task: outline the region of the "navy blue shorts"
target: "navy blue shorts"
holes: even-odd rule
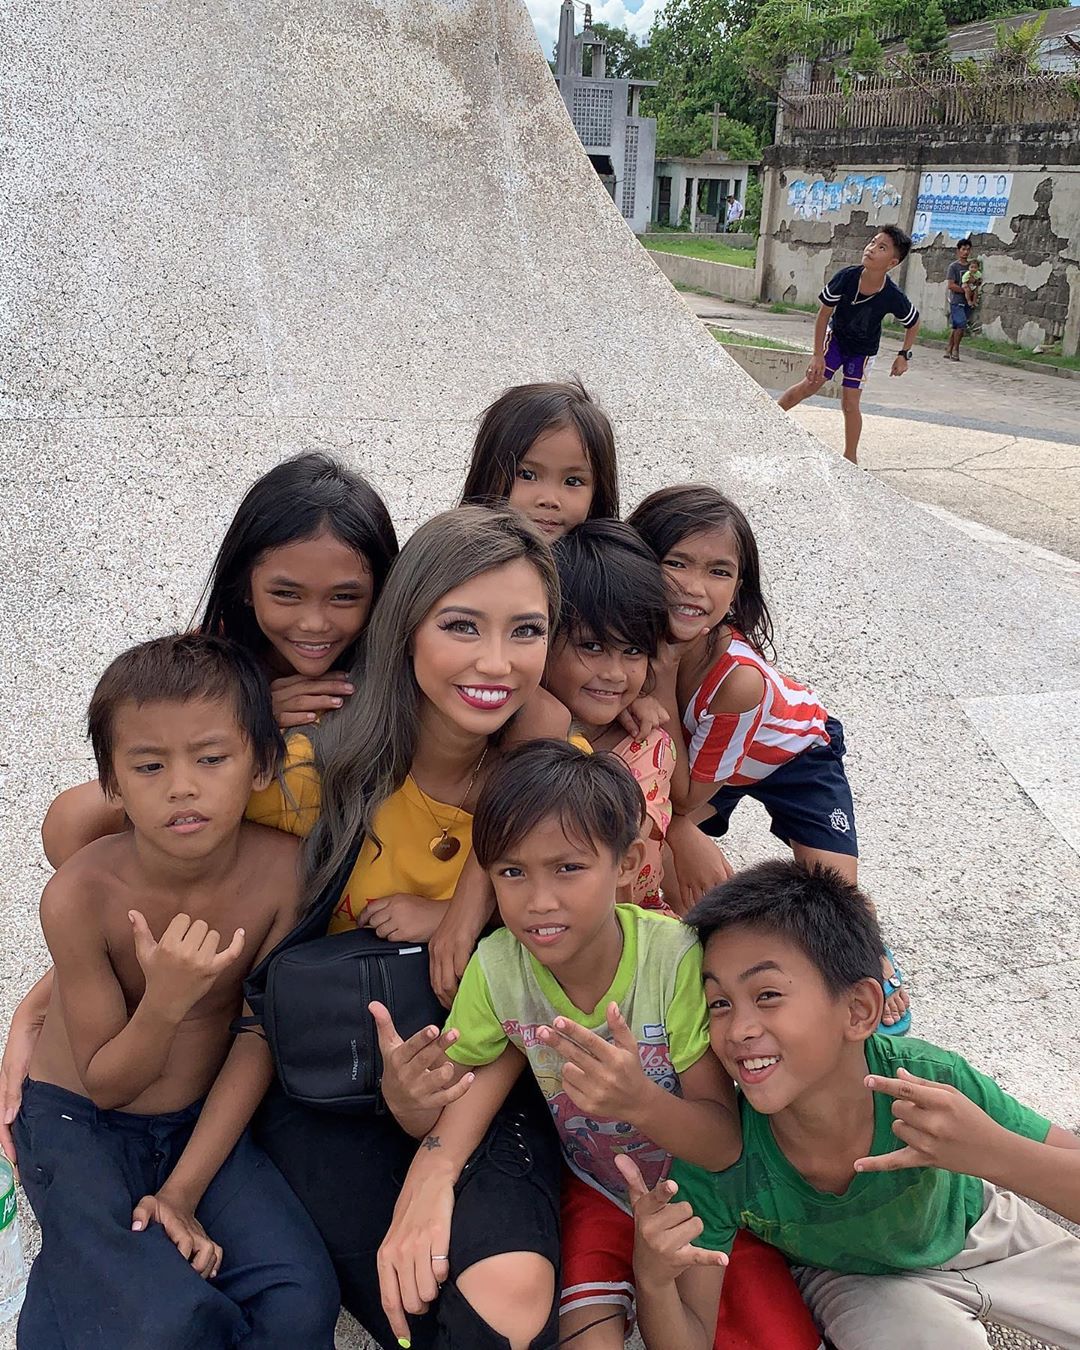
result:
[[[952,329],[965,329],[970,321],[971,309],[964,300],[953,298],[950,303],[950,320]]]
[[[710,801],[716,814],[701,824],[700,829],[709,836],[720,837],[726,834],[732,812],[745,796],[760,802],[769,813],[772,833],[784,843],[859,857],[853,800],[842,762],[845,751],[843,728],[838,719],[828,718],[825,725],[830,738],[829,745],[818,744],[796,756],[756,785],[721,787]]]

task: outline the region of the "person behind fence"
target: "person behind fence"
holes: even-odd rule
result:
[[[1080,1138],[1026,1107],[952,1051],[911,1038],[900,1040],[875,1035],[883,1004],[878,969],[881,935],[864,893],[832,870],[773,860],[748,869],[707,895],[687,919],[704,944],[703,972],[713,1051],[739,1085],[744,1145],[739,1163],[718,1175],[677,1161],[669,1180],[647,1189],[629,1158],[618,1163],[632,1190],[638,1239],[635,1266],[641,1324],[648,1350],[706,1350],[724,1276],[722,1260],[740,1230],[750,1229],[783,1252],[828,1344],[842,1350],[988,1350],[987,1322],[1000,1323],[1067,1350],[1080,1348],[1080,1241],[1017,1197],[1021,1191],[1073,1221],[1080,1220]]]
[[[270,780],[283,752],[268,687],[254,657],[232,641],[186,634],[145,643],[119,656],[105,672],[90,702],[89,727],[103,789],[122,804],[132,829],[90,843],[56,871],[41,897],[41,924],[56,967],[51,996],[13,1127],[22,1180],[42,1232],[42,1250],[32,1266],[18,1329],[19,1350],[235,1350],[332,1349],[339,1302],[337,1280],[316,1229],[282,1176],[247,1134],[246,1126],[273,1074],[269,1052],[261,1036],[242,1036],[230,1047],[230,1024],[242,1009],[241,984],[249,969],[293,927],[298,909],[297,844],[284,834],[242,821],[250,793]]]
[[[825,383],[842,371],[841,403],[845,432],[845,458],[855,464],[862,429],[861,394],[879,351],[884,318],[892,314],[905,329],[902,345],[893,361],[889,375],[899,377],[907,371],[920,321],[919,310],[887,274],[907,257],[913,244],[910,236],[894,224],[880,227],[863,249],[862,263],[841,269],[826,283],[819,295],[820,308],[815,325],[812,356],[804,378],[784,392],[777,402],[787,411],[820,390]]]

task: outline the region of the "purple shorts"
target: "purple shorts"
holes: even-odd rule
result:
[[[824,358],[825,368],[825,379],[829,381],[838,370],[843,370],[842,388],[861,389],[869,375],[876,359],[874,355],[861,355],[845,353],[835,337],[830,335]]]

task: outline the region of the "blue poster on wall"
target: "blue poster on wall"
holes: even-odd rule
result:
[[[787,203],[796,219],[819,220],[827,215],[860,206],[876,210],[895,208],[900,204],[901,194],[895,186],[887,182],[884,174],[865,175],[854,174],[828,181],[796,179],[788,184]]]
[[[973,170],[951,171],[927,172],[922,175],[912,234],[913,241],[917,244],[940,233],[957,240],[975,233],[992,232],[995,221],[1007,214],[1013,179],[1013,174]]]

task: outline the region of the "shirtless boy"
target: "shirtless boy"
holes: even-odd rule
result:
[[[125,652],[110,665],[94,693],[88,719],[101,785],[126,811],[133,829],[88,844],[60,868],[43,892],[39,914],[55,967],[50,999],[13,1129],[23,1185],[42,1229],[42,1249],[31,1271],[18,1331],[19,1350],[274,1349],[299,1345],[331,1350],[338,1304],[336,1281],[317,1233],[293,1193],[244,1130],[273,1073],[263,1038],[243,1035],[230,1047],[230,1024],[241,1010],[243,976],[296,922],[296,841],[283,833],[242,822],[248,797],[275,772],[282,748],[267,688],[251,656],[222,638],[188,635],[158,639]]]

